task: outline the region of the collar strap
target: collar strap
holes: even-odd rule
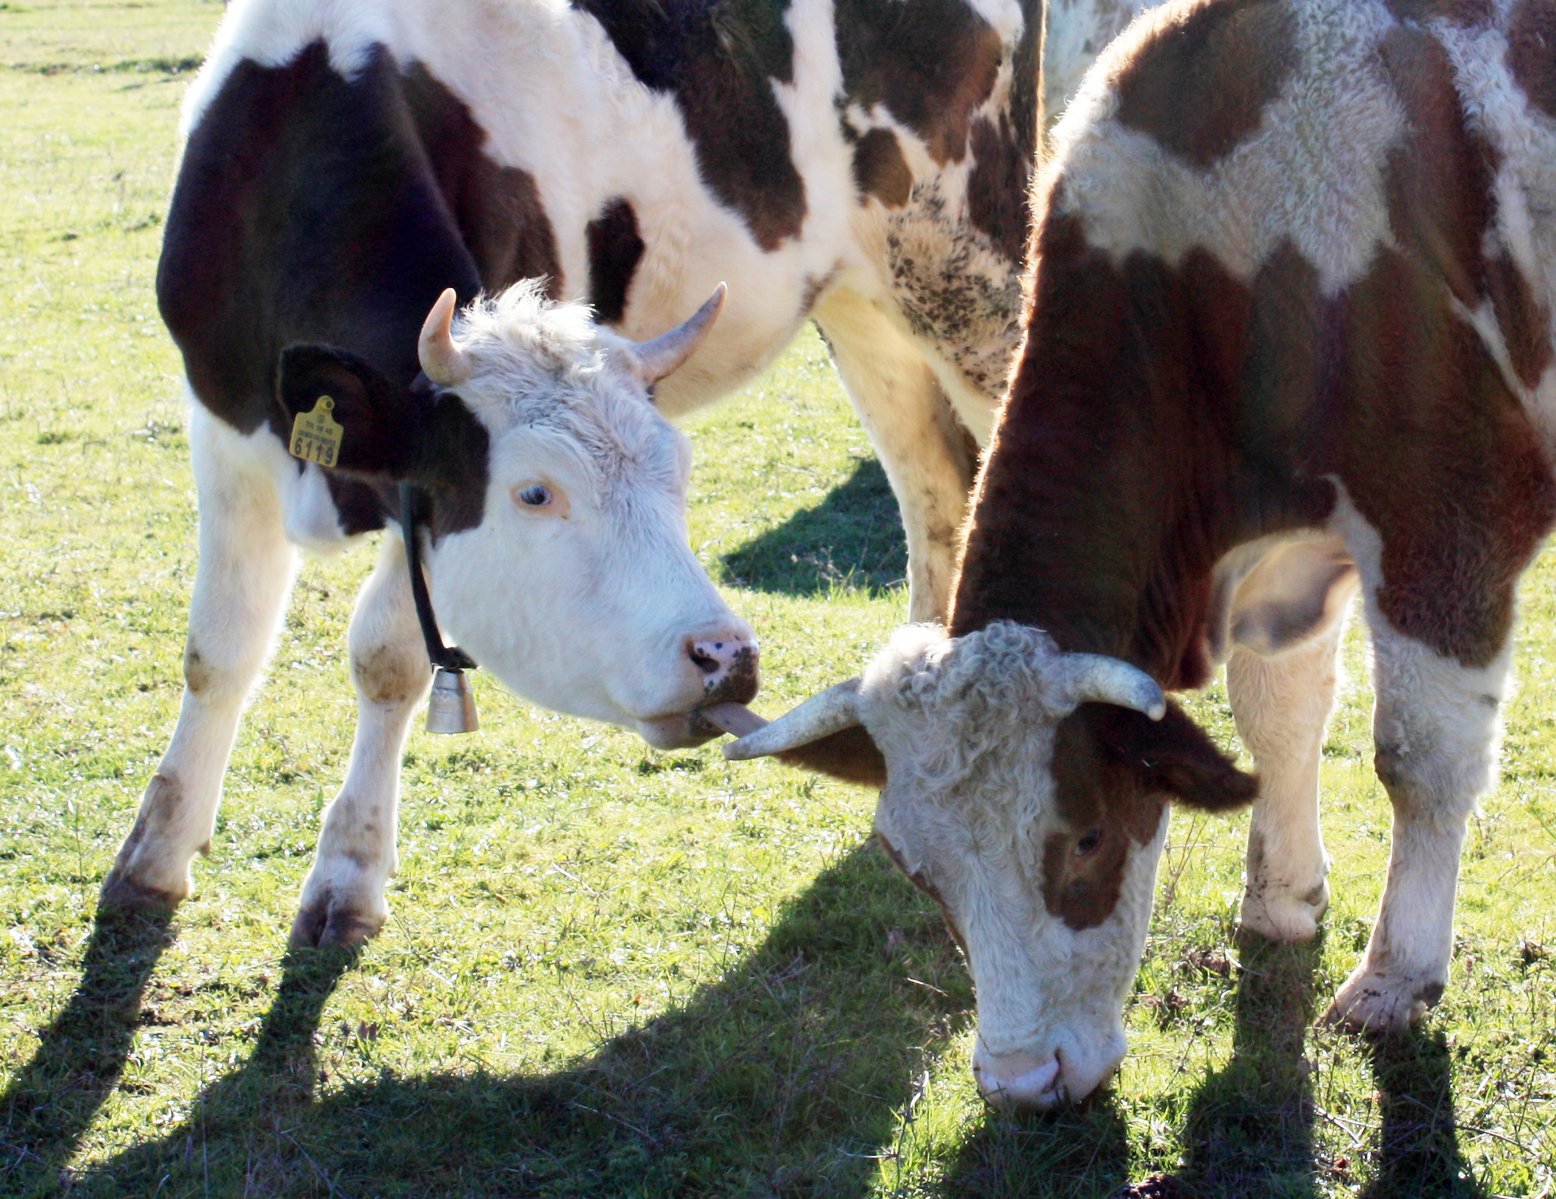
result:
[[[427,519],[427,496],[423,490],[409,483],[401,483],[399,490],[401,526],[415,607],[430,662],[435,667],[452,671],[474,670],[478,664],[459,648],[445,646],[439,631],[420,562],[418,527]]]

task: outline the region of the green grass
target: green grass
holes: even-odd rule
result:
[[[656,755],[627,734],[534,711],[478,682],[485,726],[473,739],[412,735],[392,921],[360,955],[284,954],[284,939],[324,806],[342,776],[354,709],[341,650],[352,597],[373,558],[366,546],[306,569],[266,685],[253,702],[234,758],[212,857],[197,864],[197,893],[170,924],[95,920],[95,892],[175,721],[184,616],[194,568],[194,505],[175,355],[155,316],[152,283],[182,87],[220,12],[215,3],[151,0],[137,4],[0,3],[0,270],[7,311],[0,330],[0,906],[0,1195],[702,1195],[1101,1196],[1161,1174],[1156,1195],[1549,1195],[1556,1156],[1556,807],[1550,693],[1556,677],[1555,561],[1543,558],[1525,585],[1520,697],[1509,707],[1505,778],[1474,823],[1465,856],[1451,988],[1419,1034],[1378,1047],[1312,1024],[1363,946],[1386,859],[1389,807],[1371,772],[1364,644],[1350,639],[1348,684],[1323,764],[1335,904],[1314,947],[1237,946],[1232,937],[1246,819],[1180,818],[1163,864],[1162,893],[1129,1018],[1133,1049],[1116,1084],[1076,1112],[1012,1119],[979,1104],[969,1074],[972,987],[936,915],[868,842],[872,796],[763,763],[728,767],[714,749]],[[766,642],[765,711],[857,669],[903,612],[901,533],[883,481],[817,341],[808,334],[756,387],[689,425],[698,447],[691,525],[695,548]],[[1230,742],[1224,695],[1212,689],[1194,711]]]

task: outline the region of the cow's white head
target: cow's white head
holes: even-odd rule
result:
[[[708,332],[723,301],[723,286],[688,322],[649,342],[632,343],[595,324],[584,305],[549,303],[534,282],[473,302],[455,319],[455,294],[448,290],[429,313],[418,349],[423,372],[408,388],[397,386],[364,360],[332,347],[299,344],[283,353],[280,382],[282,404],[292,413],[309,411],[327,394],[341,429],[337,468],[387,485],[410,482],[431,499],[425,565],[438,621],[459,645],[512,690],[550,708],[633,727],[650,743],[663,747],[697,743],[715,732],[694,713],[709,703],[747,700],[756,692],[758,648],[750,627],[731,613],[690,550],[684,514],[690,463],[689,442],[653,408],[651,386],[686,360]]]
[[[968,959],[977,997],[978,1037],[972,1064],[980,1089],[994,1103],[1044,1107],[1086,1096],[1113,1073],[1126,1050],[1122,1016],[1146,936],[1169,794],[1209,807],[1247,802],[1254,788],[1164,696],[1151,677],[1118,659],[1060,652],[1046,632],[998,621],[955,640],[933,625],[900,629],[860,679],[838,685],[724,749],[732,759],[778,754],[805,765],[808,753],[862,725],[884,759],[886,777],[874,821],[879,840],[910,879],[938,900]]]

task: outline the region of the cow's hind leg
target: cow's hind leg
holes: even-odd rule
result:
[[[1245,883],[1239,926],[1276,941],[1311,940],[1328,902],[1328,860],[1321,837],[1318,804],[1318,770],[1325,727],[1333,709],[1337,680],[1337,651],[1357,576],[1342,551],[1323,545],[1299,544],[1276,548],[1240,586],[1233,614],[1234,649],[1228,664],[1228,692],[1240,736],[1255,759],[1261,783],[1250,826]]]
[[[269,476],[256,463],[239,436],[195,405],[191,411],[190,434],[199,503],[199,554],[184,657],[185,690],[174,736],[145,792],[133,826],[102,888],[102,902],[118,907],[172,907],[191,891],[190,865],[196,853],[207,850],[214,828],[223,778],[244,703],[269,654],[296,568],[296,554],[284,536],[279,500]]]
[[[1379,914],[1361,962],[1338,992],[1327,1017],[1364,1031],[1391,1032],[1410,1026],[1440,998],[1446,984],[1459,862],[1468,819],[1477,799],[1492,782],[1499,729],[1499,710],[1508,676],[1508,645],[1485,667],[1467,667],[1394,630],[1368,607],[1375,652],[1375,765],[1393,806],[1390,862]]]
[[[355,944],[378,932],[388,915],[385,887],[395,869],[400,763],[410,719],[430,685],[431,669],[415,615],[403,546],[398,536],[386,534],[377,564],[357,603],[349,631],[350,668],[358,699],[358,719],[346,780],[325,814],[314,865],[306,881],[291,936],[291,944]]]
[[[911,620],[945,620],[950,597],[960,532],[976,466],[976,449],[919,350],[873,304],[843,290],[825,297],[815,316],[827,339],[850,399],[875,448],[897,500],[907,542]]]

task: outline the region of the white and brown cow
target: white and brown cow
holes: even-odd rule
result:
[[[842,754],[858,777],[870,774],[869,733],[885,762],[877,831],[903,869],[942,902],[967,951],[978,995],[977,1082],[993,1099],[1042,1106],[1085,1095],[1112,1073],[1124,1050],[1122,1014],[1145,934],[1169,799],[1216,810],[1254,800],[1241,924],[1276,940],[1311,938],[1329,895],[1317,811],[1317,756],[1335,690],[1335,652],[1348,596],[1361,589],[1374,649],[1376,767],[1394,808],[1392,853],[1380,912],[1362,960],[1334,998],[1330,1017],[1364,1030],[1400,1030],[1440,998],[1447,978],[1457,867],[1468,814],[1493,777],[1500,707],[1507,690],[1515,584],[1556,520],[1556,0],[1193,0],[1144,17],[1104,54],[1055,133],[1055,155],[1038,182],[1024,338],[993,444],[981,471],[948,628],[916,625],[898,634],[867,672],[727,749],[736,758],[783,750],[800,761]],[[1225,658],[1234,715],[1261,777],[1241,774],[1160,691],[1196,687]]]
[[[1041,0],[811,0],[441,3],[430,0],[236,0],[185,103],[185,142],[158,275],[160,308],[186,360],[200,506],[200,541],[183,716],[104,894],[112,902],[170,901],[188,891],[188,860],[208,839],[240,707],[264,659],[293,575],[293,546],[321,549],[400,519],[395,483],[412,477],[433,493],[427,570],[441,620],[486,667],[541,703],[635,725],[658,744],[685,738],[686,671],[722,698],[749,698],[718,682],[749,655],[749,632],[697,586],[659,587],[660,578],[686,572],[685,548],[670,546],[681,453],[643,410],[605,394],[642,384],[605,364],[623,358],[610,335],[586,335],[575,312],[504,301],[516,323],[479,309],[464,326],[472,357],[508,364],[476,388],[418,382],[417,331],[444,287],[466,300],[538,277],[551,297],[580,297],[623,336],[645,338],[678,322],[724,277],[738,284],[695,359],[655,387],[658,410],[672,416],[727,392],[769,363],[806,319],[819,320],[904,508],[916,616],[942,611],[974,457],[972,441],[986,438],[1017,332],[1026,193],[1036,133]],[[353,937],[383,917],[382,881],[392,859],[398,746],[426,674],[400,549],[391,541],[353,621],[351,640],[362,714],[346,787],[330,811],[297,928],[302,939]],[[505,448],[557,386],[632,423],[619,459],[646,437],[644,479],[607,463]],[[616,496],[654,490],[655,562],[630,567],[618,554],[545,566],[528,542],[610,513],[584,496],[597,486]],[[315,400],[282,359],[294,342],[333,348],[295,356],[362,398],[338,466],[303,465],[284,453],[295,405]],[[1064,81],[1143,0],[1067,0],[1055,9],[1075,31],[1050,75]],[[646,603],[638,634],[663,617],[653,645],[602,632],[601,614]],[[550,461],[540,492],[507,484]],[[476,622],[505,610],[509,632]],[[627,679],[661,677],[664,695]],[[543,648],[527,630],[549,628]]]

